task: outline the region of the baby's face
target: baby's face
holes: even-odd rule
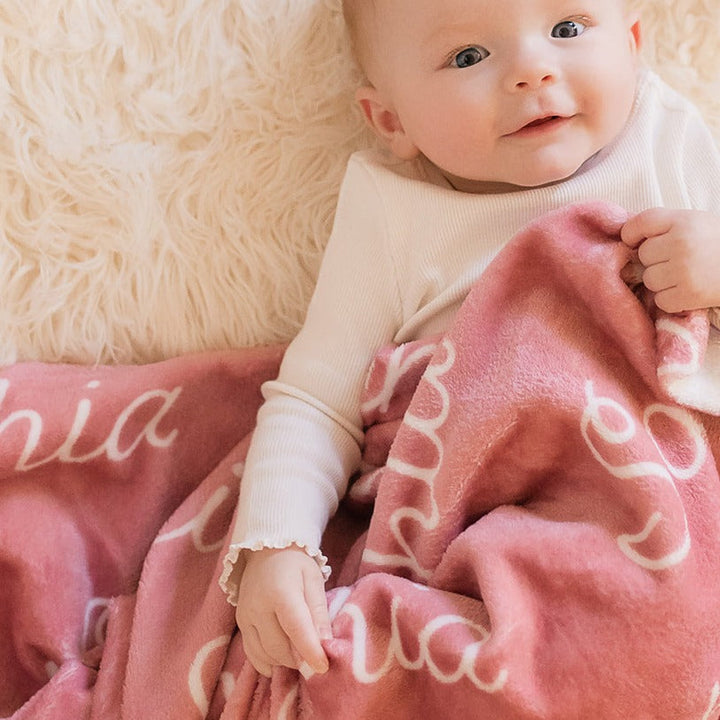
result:
[[[522,186],[537,186],[566,178],[620,133],[632,108],[636,86],[638,27],[626,16],[622,0],[377,0],[370,26],[368,77],[387,108],[396,115],[404,143],[390,147],[405,158],[421,152],[462,190],[481,190],[483,183],[509,183]]]

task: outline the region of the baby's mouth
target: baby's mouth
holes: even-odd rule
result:
[[[508,134],[508,137],[522,137],[526,135],[531,136],[551,130],[555,127],[559,127],[569,120],[569,116],[553,114],[537,118],[529,122]]]
[[[540,126],[552,121],[560,119],[560,115],[553,115],[539,118],[529,123],[522,128],[523,129]]]

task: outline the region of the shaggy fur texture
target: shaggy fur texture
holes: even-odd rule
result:
[[[0,294],[0,363],[29,359],[82,362],[147,362],[191,351],[288,340],[300,325],[332,220],[334,200],[349,152],[371,141],[351,100],[358,75],[349,54],[337,0],[4,0],[0,5]],[[715,0],[635,0],[644,17],[645,57],[664,77],[699,103],[720,138],[720,4]]]

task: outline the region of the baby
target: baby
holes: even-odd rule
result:
[[[622,240],[639,252],[644,282],[660,308],[672,312],[720,306],[720,154],[695,109],[639,63],[640,24],[620,0],[346,0],[344,9],[355,52],[368,80],[356,93],[365,118],[390,152],[364,151],[351,157],[339,198],[334,226],[305,324],[288,349],[277,380],[264,385],[265,401],[247,460],[232,543],[221,582],[233,603],[247,656],[259,673],[269,675],[276,664],[322,672],[329,666],[321,641],[332,636],[323,586],[329,571],[320,549],[321,535],[359,462],[363,433],[358,402],[368,367],[379,347],[445,331],[470,288],[514,233],[540,214],[570,203],[602,199],[625,207],[632,215],[622,231]]]

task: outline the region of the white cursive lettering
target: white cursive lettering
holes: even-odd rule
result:
[[[179,431],[175,428],[162,435],[158,432],[159,425],[173,406],[183,389],[179,385],[171,391],[158,389],[145,392],[133,400],[120,412],[106,439],[89,452],[77,453],[76,447],[86,430],[93,408],[92,402],[87,396],[79,400],[67,435],[53,452],[44,457],[37,458],[36,454],[43,438],[44,423],[41,413],[32,409],[22,409],[11,412],[0,423],[0,437],[12,427],[25,424],[27,428],[27,433],[15,467],[18,472],[29,471],[56,461],[63,463],[84,463],[103,455],[112,461],[119,462],[130,457],[144,440],[153,447],[166,448],[173,443]],[[131,422],[132,418],[150,403],[160,400],[161,404],[149,421],[138,427]],[[7,378],[0,378],[0,410],[5,402],[10,383]],[[124,432],[133,432],[125,448],[121,447],[121,440]],[[86,385],[90,389],[96,389],[100,384],[97,380]]]

